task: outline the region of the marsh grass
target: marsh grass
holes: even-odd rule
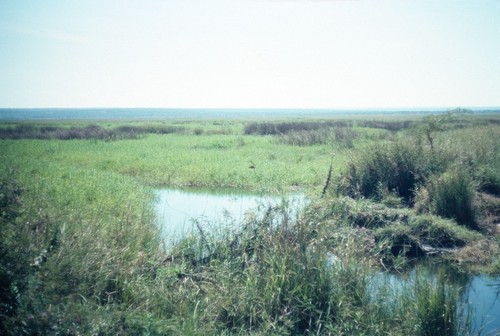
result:
[[[297,146],[311,146],[321,144],[328,144],[333,146],[335,145],[342,148],[354,148],[354,141],[358,136],[357,132],[351,128],[343,127],[339,128],[329,129],[324,128],[316,130],[307,130],[291,131],[277,136],[277,142]]]
[[[318,144],[300,147],[276,142],[275,137],[244,134],[243,124],[173,122],[162,126],[186,127],[186,131],[104,141],[96,139],[50,140],[2,140],[0,170],[3,179],[1,196],[2,302],[1,331],[8,334],[91,334],[208,335],[252,334],[425,335],[434,329],[450,335],[467,334],[456,312],[456,288],[445,279],[424,278],[411,285],[395,288],[386,283],[377,284],[386,296],[373,296],[374,274],[379,271],[394,246],[401,249],[391,257],[396,265],[407,245],[427,244],[437,247],[484,245],[494,252],[493,241],[484,242],[484,235],[427,212],[433,212],[432,192],[418,215],[412,207],[414,190],[429,190],[427,184],[458,167],[468,167],[474,187],[476,182],[496,183],[482,167],[495,167],[499,164],[497,126],[454,128],[434,134],[434,150],[416,137],[403,138],[409,129],[402,129],[397,132],[357,127],[356,150],[361,149],[366,158],[356,157],[354,166],[345,164],[352,149],[328,144]],[[331,160],[335,149],[331,189],[321,200],[312,202],[298,218],[284,206],[263,208],[263,215],[250,217],[238,227],[211,231],[210,223],[200,223],[195,232],[166,250],[160,240],[153,213],[153,192],[147,185],[237,186],[253,190],[287,190],[300,187],[319,195]],[[102,124],[98,127],[115,128],[116,124]],[[204,131],[196,136],[198,126]]]
[[[430,198],[430,205],[431,211],[445,218],[453,218],[460,224],[472,228],[477,228],[476,218],[473,202],[477,188],[471,178],[469,173],[465,170],[461,169],[456,169],[447,172],[430,180],[426,185]]]
[[[56,126],[44,126],[25,124],[20,124],[13,127],[4,127],[0,128],[0,139],[37,139],[52,140],[57,139],[61,140],[84,139],[112,140],[121,139],[134,139],[145,134],[160,134],[181,133],[185,131],[185,127],[173,126],[143,125],[139,126],[124,125],[113,128],[107,128],[94,124],[88,125],[83,127],[81,126],[64,127]]]
[[[131,182],[125,182],[116,176],[45,162],[33,163],[20,169],[16,176],[26,186],[21,196],[22,208],[18,217],[2,224],[2,231],[6,232],[10,229],[11,234],[2,235],[2,245],[15,259],[15,267],[6,262],[10,293],[15,293],[15,314],[9,314],[4,324],[12,334],[60,332],[65,329],[87,331],[96,309],[106,306],[113,309],[106,311],[111,314],[115,306],[123,304],[136,308],[142,305],[136,298],[139,291],[135,292],[131,283],[142,283],[152,275],[148,262],[160,249],[152,212],[139,210],[148,208],[152,198],[143,187]]]
[[[264,122],[255,122],[247,123],[244,128],[244,134],[251,135],[251,134],[266,135],[281,135],[293,132],[314,131],[322,129],[328,129],[340,127],[344,128],[352,126],[352,121],[344,120],[321,120],[317,121],[298,121],[292,122],[288,121]]]
[[[341,193],[345,193],[352,196],[361,195],[365,197],[370,197],[381,198],[383,192],[390,192],[404,199],[406,203],[411,203],[414,190],[419,183],[422,183],[427,174],[425,161],[425,155],[421,148],[417,147],[407,141],[396,141],[387,143],[378,143],[361,151],[357,157],[348,164],[348,172],[346,176],[339,186]]]

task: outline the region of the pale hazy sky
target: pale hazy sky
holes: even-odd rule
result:
[[[55,1],[0,0],[0,107],[277,107],[288,108],[447,107],[500,107],[500,0],[157,0],[128,1],[76,0]]]

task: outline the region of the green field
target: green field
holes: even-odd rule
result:
[[[0,334],[95,335],[135,334],[154,335],[243,334],[428,335],[437,330],[443,335],[467,334],[468,324],[455,313],[459,289],[446,274],[431,282],[423,280],[398,292],[384,286],[389,302],[370,293],[373,275],[383,270],[405,272],[413,261],[431,252],[442,262],[449,261],[461,272],[500,273],[498,226],[500,215],[500,116],[454,113],[440,116],[341,119],[116,121],[79,121],[11,122],[0,125],[1,226],[0,313]],[[201,232],[165,251],[155,222],[154,190],[161,187],[226,188],[267,193],[305,192],[312,202],[300,218],[275,224],[287,209],[270,208],[262,221],[250,220],[238,231],[217,235]]]

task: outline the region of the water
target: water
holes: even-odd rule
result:
[[[483,275],[479,275],[472,278],[464,295],[465,302],[471,307],[474,318],[473,321],[473,328],[474,332],[482,331],[481,335],[500,335],[500,276],[494,277],[490,277]]]
[[[425,262],[421,262],[410,272],[404,275],[385,272],[376,274],[373,283],[372,293],[376,296],[380,287],[387,286],[396,292],[399,292],[406,286],[414,284],[416,277],[421,276],[430,280],[436,280],[437,275],[440,271],[444,271],[451,284],[458,287],[460,291],[459,311],[462,316],[466,316],[469,311],[471,318],[472,335],[500,335],[500,276],[492,277],[484,275],[474,275],[458,272],[452,267],[445,265],[437,265]]]
[[[198,109],[152,108],[36,108],[0,108],[0,120],[57,120],[61,119],[70,120],[135,119],[220,119],[243,118],[274,117],[326,117],[343,116],[370,115],[374,116],[382,114],[385,115],[442,113],[448,109],[442,108],[431,108],[385,109],[265,109],[214,109],[202,108]],[[477,112],[488,112],[478,110]]]
[[[282,196],[244,193],[231,190],[227,191],[213,190],[179,189],[163,189],[157,191],[157,198],[156,209],[163,239],[167,245],[173,244],[180,238],[191,233],[199,233],[196,223],[206,230],[213,230],[218,227],[237,227],[242,224],[249,215],[255,214],[271,206],[278,206],[285,201],[288,203],[291,216],[295,216],[308,202],[303,194],[294,194]],[[464,316],[469,310],[472,314],[472,322],[473,334],[490,335],[500,335],[500,277],[490,277],[483,275],[472,275],[458,272],[446,265],[429,263],[424,262],[419,264],[410,272],[404,275],[383,272],[375,275],[373,292],[375,296],[379,285],[386,285],[398,292],[404,287],[414,282],[417,275],[435,279],[440,271],[444,270],[452,284],[461,288],[461,311]]]
[[[284,201],[288,202],[293,216],[305,203],[305,198],[303,194],[295,194],[283,196],[244,193],[235,191],[179,189],[163,189],[157,191],[157,198],[156,209],[163,239],[167,244],[179,238],[197,230],[196,223],[208,228],[226,225],[232,226],[241,224],[247,216],[259,209],[264,209],[270,206],[278,206]]]

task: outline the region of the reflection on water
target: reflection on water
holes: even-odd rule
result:
[[[374,297],[378,294],[383,295],[384,286],[388,286],[395,293],[400,292],[409,285],[414,285],[417,278],[421,279],[423,278],[433,282],[437,279],[439,273],[444,272],[450,284],[459,288],[460,294],[459,311],[459,315],[465,317],[470,312],[472,332],[473,335],[500,335],[500,276],[492,277],[484,275],[475,275],[463,272],[455,267],[444,264],[438,264],[430,262],[420,262],[408,273],[401,274],[382,272],[375,275],[372,289]]]
[[[464,296],[466,301],[471,308],[474,317],[473,320],[473,327],[476,332],[481,330],[483,335],[500,335],[500,277],[490,277],[483,275],[474,276],[468,286]]]
[[[211,228],[218,225],[238,224],[243,222],[249,211],[270,206],[276,206],[282,204],[282,202],[287,202],[291,209],[300,209],[305,203],[305,196],[302,194],[295,194],[283,196],[266,195],[238,193],[234,191],[225,192],[210,190],[161,189],[157,193],[156,211],[161,229],[162,236],[167,244],[181,236],[183,236],[195,229],[195,222],[209,223]]]

